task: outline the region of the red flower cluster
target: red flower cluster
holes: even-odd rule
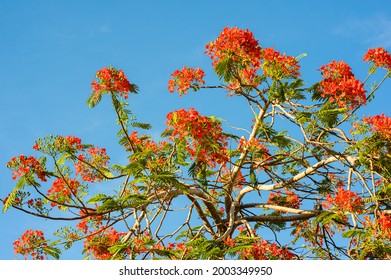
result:
[[[255,244],[254,243],[252,247],[241,252],[240,253],[241,258],[245,260],[292,260],[296,259],[295,255],[287,249],[279,247],[274,243],[270,243],[262,239]]]
[[[391,140],[391,129],[390,131],[391,125],[391,118],[387,116],[384,115],[384,112],[382,115],[378,115],[371,117],[367,117],[363,119],[363,122],[371,126],[370,131],[377,133],[379,133],[383,138],[387,140]]]
[[[237,246],[237,245],[234,239],[230,236],[229,236],[225,239],[223,239],[223,241],[227,247],[228,247],[232,248]]]
[[[213,167],[228,160],[227,153],[227,137],[222,133],[222,129],[220,123],[205,116],[201,116],[195,109],[191,108],[187,111],[183,109],[172,112],[167,115],[167,130],[173,130],[172,132],[171,139],[178,138],[179,141],[186,141],[186,148],[192,158],[196,158],[197,161],[205,162],[209,164]]]
[[[58,135],[51,139],[51,142],[46,145],[57,150],[58,151],[65,151],[69,152],[69,150],[78,151],[78,150],[82,150],[84,149],[84,145],[82,143],[80,138],[72,136],[67,136],[63,137],[63,136]],[[38,151],[42,148],[39,143],[37,141],[33,147],[33,149]]]
[[[387,51],[384,49],[380,47],[373,49],[368,49],[367,53],[364,55],[363,60],[373,62],[376,67],[380,67],[385,69],[390,72],[391,68],[391,54]]]
[[[391,239],[391,218],[390,216],[383,213],[382,212],[379,216],[378,221],[379,226],[383,236],[387,237]]]
[[[135,92],[134,85],[130,84],[130,83],[122,70],[118,70],[111,66],[109,67],[105,67],[97,71],[96,75],[97,81],[93,80],[91,84],[95,99],[98,99],[101,94],[105,93],[114,92],[118,92],[122,96],[123,94],[125,99],[128,98],[128,92]]]
[[[362,206],[363,206],[361,198],[355,193],[349,190],[345,190],[343,187],[339,187],[336,194],[333,197],[331,194],[327,194],[326,201],[322,203],[323,207],[328,208],[332,206],[335,206],[338,210],[343,211],[362,213]]]
[[[238,146],[237,150],[241,152],[243,152],[246,148],[248,151],[255,152],[253,151],[258,152],[261,156],[261,158],[254,158],[254,161],[258,163],[259,162],[266,162],[269,160],[270,156],[269,151],[266,145],[262,143],[257,139],[253,138],[248,141],[243,137],[241,137]]]
[[[258,86],[261,82],[262,81],[255,79],[258,77],[257,73],[257,69],[256,69],[249,66],[248,67],[242,70],[238,71],[237,76],[238,74],[237,78],[234,78],[228,86],[227,88],[231,93],[231,95],[241,91],[241,87],[244,85],[245,86],[249,86],[254,87]]]
[[[175,91],[175,87],[177,91],[182,97],[182,94],[187,94],[187,91],[191,88],[195,90],[198,89],[200,84],[202,85],[205,84],[203,78],[205,75],[204,71],[199,68],[189,68],[184,66],[182,70],[177,70],[173,73],[171,75],[173,78],[169,80],[168,84],[168,89],[171,93]]]
[[[246,179],[243,175],[241,171],[238,171],[234,182],[233,179],[231,172],[232,170],[226,166],[221,167],[220,178],[221,181],[224,185],[228,183],[233,185],[235,189],[242,189],[243,185],[246,183]],[[217,195],[218,195],[218,192],[216,190],[212,190],[212,194]]]
[[[275,79],[289,78],[290,77],[297,78],[301,75],[299,71],[300,67],[297,60],[292,56],[286,56],[286,55],[274,50],[274,48],[266,48],[262,50],[263,65],[262,67],[265,75],[267,75],[272,78]]]
[[[267,203],[269,204],[287,207],[297,209],[301,208],[300,207],[301,203],[298,196],[292,191],[288,190],[285,191],[286,195],[281,195],[281,190],[277,190],[277,192],[275,193],[270,193]]]
[[[26,260],[29,255],[35,260],[43,260],[45,255],[47,259],[47,255],[42,248],[49,247],[45,241],[44,235],[42,231],[38,230],[33,230],[29,229],[20,238],[13,243],[14,249],[15,254],[22,254]]]
[[[78,150],[84,149],[81,143],[81,139],[73,136],[66,136],[65,138],[61,136],[58,136],[57,138],[59,142],[65,144],[68,148],[72,148]]]
[[[96,209],[83,209],[79,211],[79,213],[82,218],[80,222],[76,225],[77,228],[86,234],[87,234],[88,230],[89,230],[89,226],[94,228],[98,228],[102,225],[102,221],[104,217],[103,215],[97,215],[95,211],[99,208],[97,206]],[[92,232],[91,232],[89,233],[94,233]]]
[[[54,207],[59,203],[58,208],[61,208],[61,204],[68,203],[72,195],[76,195],[80,186],[80,184],[77,180],[73,179],[67,179],[66,181],[62,178],[57,178],[53,183],[51,187],[48,191],[47,196],[54,201],[51,202],[51,206]]]
[[[153,168],[153,166],[156,162],[159,166],[163,166],[165,163],[165,157],[163,152],[162,154],[162,150],[166,147],[167,143],[166,141],[160,141],[157,143],[149,138],[145,135],[140,136],[139,138],[137,130],[128,135],[133,147],[138,151],[144,152],[147,160],[148,157],[147,168]],[[137,158],[131,158],[132,163]],[[129,144],[126,144],[125,147],[128,148]]]
[[[106,260],[110,259],[113,255],[108,249],[116,243],[119,242],[124,235],[124,233],[118,233],[115,229],[111,227],[102,231],[98,234],[91,235],[87,236],[84,242],[84,249],[86,254],[90,254],[94,259],[101,260]]]
[[[81,176],[83,181],[88,181],[92,183],[96,181],[101,182],[104,176],[99,170],[101,167],[106,168],[108,162],[110,158],[106,153],[106,148],[91,147],[87,152],[87,154],[81,154],[77,157],[78,160],[75,165],[76,174]]]
[[[320,86],[322,91],[322,97],[329,97],[330,102],[336,101],[338,106],[342,108],[349,105],[349,109],[352,109],[356,107],[361,105],[366,104],[366,91],[364,88],[362,83],[357,79],[354,76],[349,65],[342,61],[339,62],[333,61],[325,65],[320,68],[322,75],[324,79],[320,82]]]
[[[240,63],[243,69],[250,65],[255,68],[259,69],[260,65],[261,53],[261,47],[255,39],[252,32],[248,31],[248,29],[242,30],[236,27],[233,28],[225,27],[217,39],[213,42],[208,43],[206,46],[206,52],[214,62],[211,64],[215,66],[221,61],[228,59],[232,59],[236,63]]]
[[[20,157],[16,157],[12,158],[10,162],[8,162],[7,167],[15,170],[12,173],[12,179],[15,180],[19,177],[21,177],[31,172],[35,173],[40,180],[45,182],[46,180],[46,174],[44,169],[36,158],[37,157],[29,156],[27,157],[23,155],[18,156]]]

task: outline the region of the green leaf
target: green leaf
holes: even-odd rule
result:
[[[104,201],[100,207],[98,208],[97,213],[100,213],[108,211],[115,211],[120,209],[121,208],[119,204],[111,197],[108,198],[108,199]]]
[[[335,215],[335,213],[329,211],[325,211],[323,212],[315,218],[315,221],[324,225],[328,223],[331,219],[332,220]]]
[[[333,104],[326,102],[319,111],[317,115],[319,117],[320,121],[324,123],[326,126],[331,127],[334,125],[338,123],[339,116],[347,112],[347,108],[335,108]]]
[[[278,147],[283,148],[287,148],[292,143],[290,139],[285,136],[285,135],[287,131],[282,131],[277,134],[278,135],[273,136],[272,141],[277,144]]]
[[[138,86],[135,84],[131,84],[130,92],[137,94],[138,94],[138,90],[139,90]]]
[[[19,191],[23,189],[26,185],[26,181],[25,177],[21,177],[15,186],[13,190],[9,195],[3,207],[2,212],[5,213],[13,204],[16,198]]]
[[[151,201],[149,200],[144,196],[136,194],[130,194],[123,196],[118,199],[117,202],[119,202],[123,208],[135,208],[141,205],[143,205],[151,203]]]
[[[108,251],[113,254],[119,254],[121,253],[129,247],[129,244],[127,243],[120,243],[116,244],[108,248]]]
[[[95,95],[95,93],[92,93],[87,100],[87,105],[91,108],[95,107],[101,100],[102,98],[103,93],[101,94]]]
[[[193,162],[188,169],[188,175],[193,178],[195,178],[196,172],[197,167],[196,162]]]
[[[311,119],[312,113],[310,112],[298,112],[295,117],[298,122],[298,123],[303,124],[309,122]]]
[[[239,136],[229,133],[222,132],[221,134],[227,137],[233,139],[238,140],[241,138]]]
[[[295,57],[295,60],[299,61],[300,59],[307,56],[307,53],[303,53]]]
[[[308,90],[310,91],[308,92],[312,92],[312,101],[324,101],[328,98],[322,97],[322,90],[321,92],[319,83],[315,83],[315,84],[311,86]]]
[[[61,250],[58,248],[52,247],[48,246],[50,247],[43,247],[43,251],[47,254],[58,260],[60,258]]]
[[[253,165],[251,165],[250,168],[250,182],[252,185],[252,186],[256,187],[258,184],[257,176],[256,176]]]
[[[215,67],[215,72],[218,76],[219,78],[224,80],[224,82],[228,83],[232,81],[233,77],[232,66],[232,60],[230,57],[219,62]]]
[[[124,173],[130,175],[134,176],[138,176],[145,168],[145,166],[143,162],[139,161],[135,161],[126,166],[123,170]],[[133,157],[135,156],[137,155],[133,155]]]
[[[101,193],[99,193],[90,198],[87,202],[87,204],[94,204],[100,202],[105,201],[109,199],[112,199],[112,197]]]
[[[363,231],[358,229],[354,229],[350,230],[346,230],[346,231],[342,233],[342,237],[347,238],[355,237],[356,236],[362,233],[363,233]]]
[[[114,177],[113,173],[111,173],[108,169],[104,168],[101,168],[100,171],[107,179],[113,178]]]
[[[63,165],[66,161],[67,160],[72,157],[72,155],[67,153],[63,154],[57,161],[57,165]]]
[[[131,126],[135,128],[140,128],[146,130],[148,130],[152,128],[152,125],[147,123],[136,122],[132,122],[134,123],[131,123]]]

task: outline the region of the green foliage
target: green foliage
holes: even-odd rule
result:
[[[232,259],[239,257],[239,253],[253,248],[261,254],[263,249],[269,250],[265,256],[279,258],[270,251],[278,252],[300,241],[302,250],[298,254],[300,258],[336,259],[340,256],[365,259],[390,258],[391,228],[389,215],[391,192],[391,143],[388,137],[374,131],[372,126],[358,121],[351,135],[343,131],[349,122],[354,121],[357,108],[343,108],[337,94],[332,102],[322,91],[321,82],[307,87],[302,79],[296,78],[296,63],[305,53],[293,60],[277,52],[270,52],[274,57],[266,58],[259,45],[251,46],[252,39],[238,42],[224,41],[226,48],[215,56],[214,70],[222,84],[215,86],[204,86],[203,81],[194,83],[194,75],[189,71],[181,82],[176,75],[175,83],[184,82],[184,88],[196,90],[203,88],[223,88],[248,104],[254,118],[242,128],[230,127],[234,132],[223,132],[214,139],[213,128],[219,133],[222,119],[214,116],[202,118],[203,123],[191,123],[191,116],[182,131],[167,128],[161,135],[164,141],[155,141],[148,135],[137,136],[140,130],[150,130],[152,125],[138,121],[126,102],[128,92],[137,93],[138,87],[124,82],[123,72],[113,72],[110,82],[102,80],[95,86],[86,103],[92,108],[101,102],[103,94],[110,96],[119,127],[118,142],[125,149],[124,162],[108,166],[108,157],[95,159],[93,145],[78,144],[78,139],[65,140],[60,136],[48,136],[37,141],[33,149],[45,155],[36,161],[34,157],[26,158],[26,162],[11,161],[14,178],[20,177],[3,206],[3,213],[13,206],[29,213],[46,218],[77,221],[77,227],[65,227],[55,233],[59,240],[43,247],[44,253],[58,259],[61,252],[56,246],[62,245],[68,250],[77,239],[85,243],[83,253],[95,258],[132,259],[150,258],[159,259]],[[360,210],[350,214],[352,193],[360,198]],[[275,241],[259,242],[264,230],[273,232]],[[279,234],[285,234],[293,228],[286,245],[279,244]],[[182,124],[181,114],[173,113],[172,124]],[[349,250],[334,235],[349,239]],[[368,101],[373,98],[380,84],[374,83]],[[232,37],[245,35],[253,37],[246,31],[236,33]],[[126,235],[115,230],[121,223]],[[377,70],[373,64],[369,70],[370,76]],[[334,200],[332,204],[323,203],[325,198]],[[49,178],[48,187],[39,185]],[[232,119],[239,113],[234,106]],[[62,185],[57,183],[56,178],[67,182]],[[171,244],[173,240],[181,240],[181,244]],[[125,90],[109,91],[120,86]],[[112,194],[103,191],[107,185]],[[111,190],[110,186],[118,186],[118,190]],[[282,199],[272,199],[271,193]],[[45,205],[53,207],[47,212]],[[390,70],[383,79],[391,76]],[[202,140],[194,137],[201,134]],[[114,88],[111,82],[118,82]]]
[[[365,233],[365,231],[361,229],[350,229],[352,230],[347,230],[344,232],[343,232],[341,236],[345,238],[353,238]]]
[[[312,117],[313,114],[310,112],[300,111],[299,113],[298,111],[295,117],[298,122],[298,123],[303,124],[304,124],[310,121]]]
[[[317,117],[319,117],[319,120],[327,127],[332,127],[337,124],[341,115],[347,113],[347,109],[345,108],[335,108],[335,105],[328,102],[326,102],[320,109],[318,113],[317,112]]]
[[[150,130],[152,128],[151,124],[138,122],[132,122],[131,125],[132,127],[137,128],[143,129],[146,130]]]
[[[225,59],[218,62],[215,68],[215,72],[219,78],[220,79],[221,79],[226,83],[228,83],[232,81],[234,77],[234,70],[233,70],[235,63],[231,60],[233,59],[229,57]]]
[[[26,178],[24,176],[20,178],[16,184],[13,190],[9,195],[8,198],[4,204],[2,211],[4,213],[14,204],[15,200],[17,197],[17,195],[27,184]]]
[[[209,259],[213,260],[224,259],[224,257],[226,253],[226,246],[225,248],[223,241],[209,240],[204,237],[200,237],[187,243],[187,246],[192,248],[192,249],[187,257],[189,259],[196,259],[209,260]]]
[[[53,242],[55,243],[51,243],[48,247],[43,247],[43,249],[44,253],[49,255],[53,257],[53,258],[57,260],[59,259],[61,254],[61,250],[59,248],[53,247],[51,247],[58,244],[58,242]]]

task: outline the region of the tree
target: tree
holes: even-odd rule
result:
[[[92,108],[104,99],[110,99],[117,117],[119,143],[128,157],[127,165],[111,164],[105,149],[88,144],[73,136],[49,136],[37,140],[33,147],[42,157],[20,155],[7,163],[17,184],[4,201],[3,212],[12,207],[47,220],[58,219],[71,222],[69,226],[60,228],[54,233],[58,240],[48,241],[41,230],[28,230],[14,244],[15,252],[36,259],[60,256],[60,245],[68,249],[76,242],[84,242],[84,257],[95,259],[375,259],[391,259],[391,147],[390,118],[383,114],[359,119],[355,113],[370,102],[384,81],[391,76],[391,54],[382,48],[369,49],[363,59],[371,65],[363,83],[355,77],[350,66],[343,61],[333,61],[320,67],[321,80],[308,87],[301,78],[299,60],[302,56],[294,57],[260,46],[250,31],[226,27],[216,40],[207,44],[205,53],[210,56],[214,70],[222,84],[215,86],[205,84],[203,69],[186,67],[173,73],[168,85],[169,91],[185,95],[191,90],[212,89],[227,91],[231,97],[246,103],[254,115],[250,128],[230,128],[224,131],[221,118],[204,116],[193,108],[177,110],[168,114],[161,140],[155,140],[146,134],[151,125],[137,121],[126,103],[129,94],[138,94],[138,88],[128,80],[123,71],[110,66],[98,71],[92,83],[92,92],[86,103]],[[118,181],[119,188],[110,193],[94,193],[90,186],[103,181]],[[366,89],[377,71],[384,74],[383,80]],[[265,238],[265,232],[272,232],[275,238]]]

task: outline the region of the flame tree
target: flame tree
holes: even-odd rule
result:
[[[369,103],[384,81],[391,76],[391,56],[384,48],[369,49],[362,59],[369,64],[367,77],[360,81],[345,61],[333,61],[320,67],[320,81],[308,87],[301,78],[299,59],[260,45],[249,30],[226,27],[215,40],[206,45],[205,54],[211,57],[213,70],[220,80],[220,85],[207,85],[204,80],[205,74],[202,69],[185,66],[172,74],[167,89],[184,97],[191,90],[214,89],[227,92],[237,102],[245,102],[253,116],[251,126],[224,131],[221,118],[202,115],[193,108],[175,110],[166,115],[166,128],[157,141],[147,134],[151,125],[137,121],[126,102],[130,94],[138,94],[138,87],[130,82],[123,71],[110,66],[97,71],[87,103],[92,109],[102,101],[111,102],[117,117],[119,143],[128,160],[125,165],[112,163],[105,149],[86,143],[74,136],[49,136],[36,141],[33,148],[41,157],[21,155],[10,160],[8,166],[16,183],[7,198],[3,199],[3,212],[12,207],[43,219],[68,221],[69,225],[59,228],[54,234],[55,240],[47,240],[40,229],[27,230],[14,244],[15,253],[35,259],[60,258],[61,248],[69,249],[76,241],[84,244],[83,256],[94,259],[391,259],[391,160],[388,152],[391,147],[390,118],[383,114],[359,119],[355,113]],[[119,188],[106,193],[95,193],[91,185],[114,181]],[[383,79],[371,86],[376,70],[384,75]]]

